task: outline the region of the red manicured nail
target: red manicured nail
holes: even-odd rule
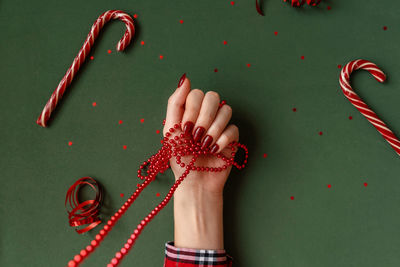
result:
[[[181,77],[178,83],[178,88],[182,85],[186,78],[186,73],[184,73]]]
[[[214,144],[211,149],[210,152],[213,153],[217,152],[219,148],[219,145],[218,144]]]
[[[202,149],[207,148],[210,146],[213,140],[213,137],[209,135],[206,135],[206,136],[203,141],[201,147]]]
[[[194,125],[194,123],[190,121],[187,121],[185,124],[183,129],[184,135],[188,136],[192,136],[191,135]]]
[[[200,141],[202,137],[205,132],[205,128],[200,126],[198,127],[197,127],[194,133],[194,137],[193,138],[195,142],[196,142]]]

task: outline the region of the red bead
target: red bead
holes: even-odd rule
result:
[[[86,249],[88,252],[92,252],[93,251],[93,247],[94,246],[90,245],[86,247]]]
[[[82,257],[86,257],[88,254],[87,250],[82,250],[81,249],[80,254]]]
[[[128,252],[127,249],[125,247],[123,248],[121,248],[120,252],[122,252],[120,253],[124,255]]]
[[[118,251],[115,255],[115,256],[117,259],[121,259],[122,258],[122,254],[119,252]]]
[[[92,246],[94,247],[98,246],[98,242],[96,240],[92,240],[91,243]]]
[[[95,236],[95,238],[98,242],[99,241],[102,239],[102,236],[98,234]]]
[[[115,258],[114,257],[111,261],[111,262],[113,265],[117,265],[118,264],[118,260]]]
[[[77,263],[74,261],[72,260],[68,262],[68,267],[73,267],[77,266]]]
[[[81,262],[82,258],[81,255],[77,254],[79,255],[75,255],[74,257],[74,261],[78,263]]]

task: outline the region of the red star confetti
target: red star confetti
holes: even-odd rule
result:
[[[323,134],[322,130],[321,132],[320,130],[319,135],[322,136]]]
[[[386,31],[387,30],[387,26],[383,26],[383,30]]]
[[[338,66],[337,64],[338,69],[341,69],[342,67],[343,66],[339,64]]]
[[[223,42],[224,45],[227,45],[227,41],[225,39]]]
[[[277,36],[278,34],[277,30],[276,32],[275,30],[274,35]]]
[[[139,15],[135,14],[132,16],[136,19],[138,16]]]
[[[214,70],[215,73],[219,71],[218,70],[216,67]]]
[[[127,146],[125,145],[123,145],[123,149],[126,150],[127,148]]]
[[[156,196],[159,197],[160,197],[160,193],[156,193]]]
[[[159,55],[159,58],[162,59],[165,57],[163,55]]]
[[[160,130],[156,130],[156,134],[160,134]]]
[[[124,122],[121,120],[119,120],[119,124],[122,124]]]
[[[293,200],[294,200],[294,196],[291,196],[290,199]]]
[[[368,185],[368,183],[365,182],[364,185],[366,188]]]
[[[354,118],[351,116],[348,117],[350,121],[351,120]]]
[[[110,50],[106,51],[109,53],[107,54],[111,54],[112,51]]]
[[[70,146],[72,146],[73,142],[71,141],[69,141],[68,144]]]
[[[146,44],[145,43],[144,41],[141,41],[141,44],[142,46]]]
[[[141,121],[139,122],[144,123],[144,119],[143,118],[139,120]]]
[[[331,6],[327,6],[327,10],[331,10]]]
[[[327,187],[330,188],[331,188],[331,184],[328,184]]]
[[[306,58],[303,56],[301,56],[301,59],[304,60]]]
[[[250,67],[252,65],[248,63],[247,65],[246,63],[247,67]]]
[[[124,194],[122,193],[120,193],[120,197],[123,198],[124,196]]]
[[[233,6],[235,3],[236,2],[232,1],[229,3]]]
[[[90,60],[93,60],[94,58],[94,56],[92,56],[91,55]]]
[[[292,111],[295,112],[298,110],[295,108],[293,108]]]
[[[92,105],[94,107],[98,104],[95,102],[93,102]]]
[[[181,25],[182,24],[185,22],[182,20],[179,21]]]
[[[266,158],[267,156],[266,152],[265,154],[264,152],[263,157]]]

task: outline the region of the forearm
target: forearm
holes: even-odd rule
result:
[[[224,249],[223,236],[223,198],[222,194],[212,194],[201,189],[179,190],[184,188],[179,188],[174,195],[174,224],[175,232],[174,241],[176,247],[199,249]]]

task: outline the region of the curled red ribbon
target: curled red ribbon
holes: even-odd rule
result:
[[[89,224],[89,225],[83,228],[79,229],[74,230],[79,234],[86,232],[92,229],[102,222],[99,217],[100,205],[101,207],[102,194],[101,189],[98,183],[93,178],[89,177],[84,177],[77,180],[68,190],[66,195],[65,204],[66,209],[68,214],[69,224],[72,227],[77,227]],[[95,199],[87,200],[80,203],[78,198],[79,194],[79,190],[86,185],[90,186],[96,194]]]

